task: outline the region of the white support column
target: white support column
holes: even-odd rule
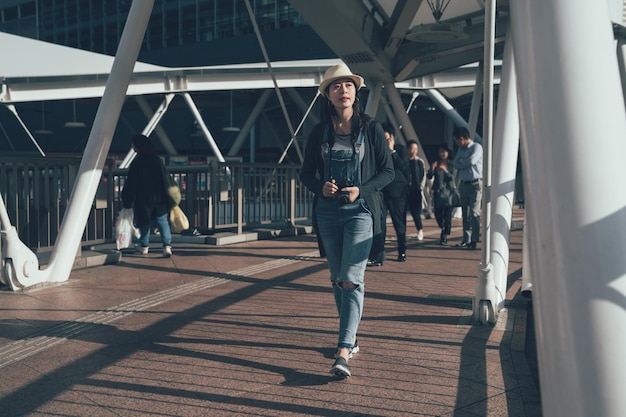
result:
[[[494,50],[495,46],[495,18],[496,4],[495,0],[485,0],[484,68],[485,72],[484,83],[483,126],[483,182],[481,228],[482,237],[481,260],[473,304],[473,316],[476,321],[483,324],[495,324],[498,310],[495,301],[498,297],[495,290],[495,284],[493,278],[493,268],[491,262],[491,233],[492,163],[491,159],[492,155],[493,107]]]
[[[189,93],[183,93],[182,95],[187,103],[198,125],[202,131],[208,143],[216,157],[219,162],[226,162],[221,151],[217,145],[212,135],[208,129],[198,109]]]
[[[522,120],[528,156],[535,164],[535,170],[524,169],[525,180],[530,180],[526,207],[532,210],[532,240],[538,249],[531,253],[537,272],[533,277],[533,304],[535,313],[543,415],[553,417],[622,417],[626,408],[626,396],[623,388],[626,384],[626,278],[626,195],[623,191],[623,150],[626,133],[626,114],[609,11],[606,2],[578,2],[574,8],[570,0],[529,0],[510,2],[511,16]],[[593,79],[593,88],[583,88],[589,81]]]
[[[69,277],[98,186],[101,180],[102,171],[125,98],[134,67],[153,6],[153,0],[144,0],[140,2],[134,1],[131,6],[128,17],[104,92],[98,108],[69,201],[59,232],[58,239],[51,254],[48,265],[45,270],[38,271],[43,281],[55,282],[66,281]],[[15,268],[20,268],[16,263]]]
[[[493,293],[497,298],[491,301],[497,313],[504,308],[504,302],[506,297],[509,261],[511,223],[513,210],[516,172],[519,147],[519,117],[517,101],[517,94],[513,47],[510,32],[505,44],[501,81],[493,137],[493,159],[491,204],[491,225],[490,229],[491,253],[489,258],[492,266],[494,290],[484,289],[483,294]]]

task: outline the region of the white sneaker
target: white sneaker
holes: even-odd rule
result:
[[[138,246],[138,250],[141,255],[147,255],[149,251],[149,247],[144,247],[140,246],[139,248]]]
[[[422,241],[424,237],[423,230],[418,230],[417,237],[418,240],[421,241]]]
[[[167,258],[171,257],[172,255],[172,249],[170,245],[167,245],[163,247],[163,256]]]

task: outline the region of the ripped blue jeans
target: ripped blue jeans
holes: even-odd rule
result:
[[[317,230],[325,250],[327,261],[330,271],[330,279],[333,286],[335,302],[339,316],[339,326],[338,347],[350,348],[354,344],[363,309],[364,293],[364,275],[372,243],[373,231],[372,213],[367,209],[363,199],[358,199],[353,203],[341,205],[337,198],[322,199],[318,203],[316,208],[317,222]],[[356,288],[343,288],[343,283],[353,283]]]

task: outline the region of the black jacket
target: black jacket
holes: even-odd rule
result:
[[[394,179],[394,172],[392,160],[384,134],[383,128],[378,122],[371,120],[365,124],[364,147],[364,156],[361,165],[361,174],[360,197],[364,199],[373,216],[374,226],[374,234],[382,233],[382,218],[383,208],[382,189]],[[301,182],[315,194],[315,198],[323,198],[322,193],[323,184],[329,179],[324,177],[324,164],[321,151],[325,123],[320,123],[314,127],[309,136],[305,149],[305,156],[300,175]],[[315,215],[312,224],[316,228]],[[323,255],[323,249],[320,244],[320,251]],[[356,124],[353,118],[353,126]]]
[[[158,217],[169,212],[170,204],[166,189],[163,164],[158,155],[144,155],[138,154],[131,164],[127,175],[121,195],[124,208],[134,208],[134,223],[139,226],[149,224]]]
[[[398,198],[404,196],[406,197],[408,193],[408,185],[410,181],[409,165],[408,154],[405,146],[398,144],[394,144],[394,151],[396,152],[391,153],[395,175],[394,180],[384,188],[383,192],[386,198]]]

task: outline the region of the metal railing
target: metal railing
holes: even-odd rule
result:
[[[167,167],[180,187],[182,196],[180,206],[190,220],[190,231],[202,234],[228,230],[241,233],[247,228],[265,224],[278,223],[289,225],[310,219],[312,207],[312,194],[301,185],[298,179],[299,166],[292,165],[258,164],[231,162],[212,162],[205,165]],[[0,189],[12,224],[23,242],[33,250],[51,248],[55,243],[80,163],[79,158],[0,158]],[[127,170],[105,168],[82,238],[82,244],[94,244],[114,241],[114,225],[117,214],[122,207],[120,196]]]

